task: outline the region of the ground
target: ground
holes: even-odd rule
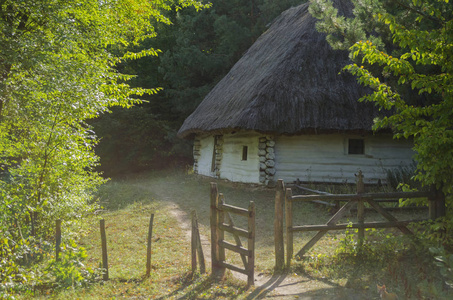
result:
[[[254,290],[246,299],[317,299],[321,300],[326,299],[349,299],[353,300],[370,299],[369,291],[365,292],[347,288],[332,282],[327,279],[321,280],[301,274],[284,274],[272,276],[261,272],[255,272],[255,285]],[[189,194],[172,196],[173,193],[168,189],[168,185],[163,185],[158,182],[154,182],[149,185],[139,187],[145,189],[149,189],[157,194],[157,198],[161,198],[168,202],[172,215],[177,219],[179,224],[186,232],[186,237],[187,243],[190,243],[191,229],[191,220],[188,211],[187,203],[190,203],[190,198],[196,196]],[[273,196],[274,191],[262,187],[224,182],[222,183],[230,187],[239,186],[254,190],[260,194],[264,194],[268,197]],[[210,242],[207,235],[202,234],[201,238],[206,264],[210,267],[211,259]],[[246,276],[236,272],[232,272],[233,276],[241,280],[246,284],[247,280]],[[200,179],[206,186],[206,198],[208,199],[209,178]],[[379,298],[377,291],[375,299]],[[273,223],[273,219],[267,221]],[[185,184],[185,181],[179,184]],[[204,213],[206,219],[206,210]]]
[[[379,299],[375,284],[384,284],[402,299],[452,299],[447,297],[431,297],[435,287],[439,292],[443,287],[442,278],[436,274],[434,264],[425,264],[424,258],[416,255],[414,251],[400,246],[399,231],[367,232],[366,235],[374,238],[366,256],[357,256],[355,251],[354,232],[328,233],[309,251],[302,261],[294,261],[291,268],[282,274],[274,274],[275,255],[273,232],[275,197],[275,189],[256,185],[235,183],[179,172],[162,171],[113,179],[101,189],[98,196],[103,209],[91,220],[87,220],[86,233],[79,243],[87,250],[88,256],[86,264],[92,267],[99,266],[101,255],[99,233],[99,218],[105,219],[108,247],[110,281],[98,282],[84,289],[67,289],[54,292],[45,289],[38,298],[67,299],[265,299],[335,299]],[[223,193],[226,203],[241,207],[248,207],[249,201],[254,201],[256,208],[255,284],[250,289],[246,289],[246,278],[238,273],[228,271],[225,280],[213,281],[211,276],[210,249],[210,185],[213,180],[218,186],[219,192]],[[196,211],[198,218],[204,255],[206,259],[207,274],[192,274],[190,254],[191,222],[191,211]],[[332,217],[332,212],[317,204],[296,202],[293,206],[294,218],[298,224],[321,224]],[[151,213],[155,214],[152,244],[152,269],[150,277],[144,277],[148,228]],[[295,251],[310,239],[314,233],[295,234]],[[242,260],[227,251],[227,261],[237,266]],[[236,217],[233,222],[240,227],[246,226],[246,221]],[[354,214],[349,214],[341,223],[355,220]]]

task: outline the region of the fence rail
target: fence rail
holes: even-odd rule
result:
[[[427,192],[404,192],[382,193],[364,193],[363,176],[359,171],[357,186],[357,194],[329,194],[307,195],[292,195],[292,188],[286,188],[282,180],[278,181],[275,200],[275,219],[274,223],[275,239],[275,250],[276,254],[275,267],[278,270],[284,268],[284,260],[285,254],[283,240],[283,232],[286,231],[286,267],[290,266],[293,255],[293,245],[294,247],[293,235],[295,232],[318,231],[316,235],[302,247],[302,249],[294,256],[301,257],[309,250],[330,230],[343,230],[347,228],[357,228],[359,246],[363,241],[365,232],[365,228],[384,228],[395,227],[401,230],[405,234],[413,234],[406,226],[411,223],[424,221],[437,218],[445,215],[445,196],[440,192],[435,190]],[[293,211],[292,204],[299,201],[306,201],[326,203],[325,201],[342,201],[347,202],[336,213],[331,219],[324,224],[310,225],[293,225]],[[398,220],[381,206],[379,202],[395,201],[402,198],[404,199],[415,198],[428,198],[429,214],[428,219],[416,220],[406,220],[402,221]],[[386,219],[386,222],[365,222],[365,202]],[[353,207],[357,207],[357,223],[349,224],[336,224],[346,213],[350,211]],[[285,230],[282,225],[285,220]],[[285,219],[283,217],[283,211],[285,211]]]

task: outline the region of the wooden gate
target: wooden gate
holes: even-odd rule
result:
[[[438,192],[405,192],[383,193],[364,193],[362,175],[360,171],[357,186],[357,194],[315,195],[292,195],[292,189],[287,187],[285,191],[283,181],[279,181],[277,186],[276,199],[275,231],[276,251],[276,269],[283,269],[284,254],[283,245],[278,247],[277,241],[283,241],[283,202],[285,207],[286,243],[286,267],[290,267],[292,256],[293,258],[293,236],[294,232],[310,231],[318,231],[316,235],[297,252],[296,257],[300,258],[309,250],[330,230],[343,230],[347,228],[357,228],[359,246],[363,241],[366,228],[381,228],[396,227],[405,234],[413,234],[406,226],[410,223],[424,221],[429,219],[399,221],[392,215],[385,210],[378,202],[390,199],[413,198],[428,198],[429,208],[429,218],[434,219],[445,214],[445,199],[442,193]],[[293,225],[292,208],[292,203],[298,201],[347,201],[326,224],[318,225],[305,225],[297,226]],[[367,203],[376,211],[389,221],[386,222],[371,222],[365,223],[365,203]],[[352,207],[357,206],[357,223],[349,224],[336,224]]]
[[[211,235],[211,248],[212,272],[217,276],[223,276],[225,269],[228,269],[247,275],[247,282],[248,286],[254,285],[255,244],[255,206],[253,201],[250,201],[248,209],[238,207],[226,204],[222,193],[218,193],[217,184],[211,182],[211,211],[210,215]],[[243,268],[227,263],[225,255],[225,249],[238,253],[241,257],[244,266]],[[231,214],[247,217],[248,221],[248,229],[246,230],[235,226]],[[225,241],[225,232],[232,234],[235,240],[235,244]],[[240,237],[247,237],[247,248],[243,247]]]

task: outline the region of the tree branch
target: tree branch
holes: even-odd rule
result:
[[[441,25],[445,24],[446,22],[443,21],[426,14],[416,9],[397,0],[396,3],[402,7],[407,9],[430,20],[435,22]]]

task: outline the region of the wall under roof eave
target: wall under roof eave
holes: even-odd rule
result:
[[[386,170],[411,165],[414,152],[411,150],[412,142],[407,140],[394,140],[390,134],[378,135],[366,135],[329,134],[322,135],[280,136],[276,138],[275,153],[275,165],[276,171],[275,178],[282,179],[286,182],[291,182],[298,179],[303,182],[355,183],[355,175],[360,169],[363,173],[365,183],[376,184],[379,179],[384,183],[386,179]],[[349,138],[365,140],[365,154],[348,154],[348,142]]]

